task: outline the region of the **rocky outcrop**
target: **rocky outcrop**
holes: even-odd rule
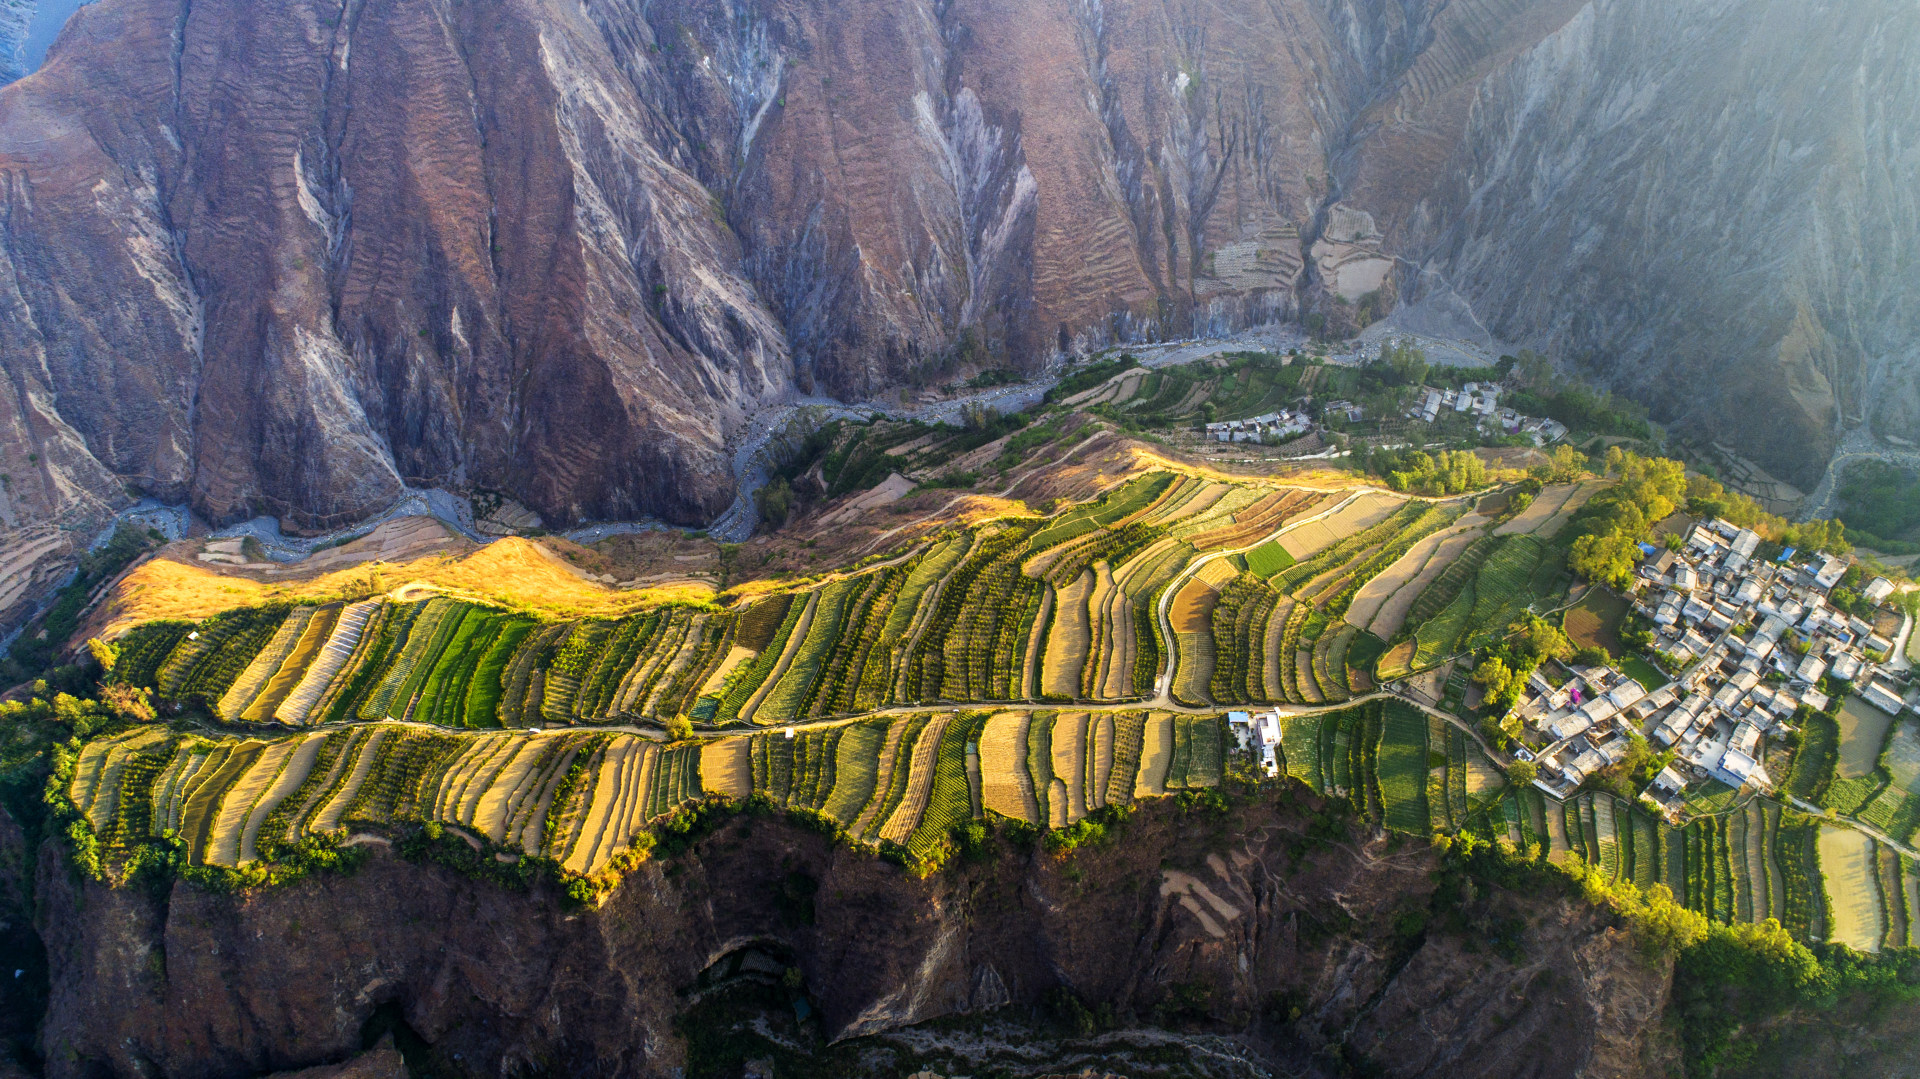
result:
[[[355,874],[242,897],[206,895],[182,884],[167,895],[75,884],[50,846],[38,878],[53,986],[43,1036],[49,1075],[236,1076],[350,1057],[376,1008],[397,1009],[427,1043],[438,1068],[458,1074],[668,1075],[686,1062],[676,1025],[703,973],[744,948],[792,957],[830,1041],[886,1032],[942,1016],[1007,1007],[1016,1019],[1062,988],[1123,1024],[1180,1023],[1229,1041],[1243,1058],[1292,1074],[1322,1074],[1343,1054],[1392,1075],[1655,1075],[1663,1053],[1657,1020],[1668,977],[1584,907],[1507,895],[1464,896],[1455,907],[1434,905],[1430,853],[1373,842],[1308,841],[1305,811],[1256,804],[1223,820],[1162,801],[1135,815],[1123,840],[1060,861],[1003,846],[993,859],[923,880],[770,818],[740,818],[674,861],[644,865],[598,911],[569,913],[549,894],[522,895],[380,854]],[[1484,951],[1488,924],[1511,941],[1499,957]]]
[[[1841,428],[1863,422],[1899,438],[1920,435],[1908,243],[1920,224],[1908,186],[1916,137],[1913,12],[1889,0],[1827,8],[1778,0],[1279,0],[1267,5],[1159,0],[509,0],[501,4],[106,0],[81,8],[42,69],[0,95],[0,466],[11,525],[95,526],[136,491],[191,505],[215,523],[270,512],[297,529],[341,525],[385,507],[410,483],[480,489],[512,497],[550,525],[647,514],[705,523],[730,502],[726,441],[755,407],[798,388],[856,397],[964,365],[1038,366],[1063,349],[1232,329],[1315,311],[1346,327],[1403,301],[1489,338],[1546,348],[1800,479]]]

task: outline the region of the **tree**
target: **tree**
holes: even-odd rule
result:
[[[1503,658],[1496,655],[1484,659],[1473,673],[1473,680],[1485,687],[1489,700],[1504,695],[1514,681],[1513,673]]]
[[[1575,482],[1587,471],[1589,464],[1588,458],[1572,445],[1562,444],[1555,448],[1548,471],[1548,477],[1552,482],[1565,483]]]
[[[793,507],[794,497],[790,486],[784,477],[778,477],[755,493],[761,519],[773,528],[777,529],[785,524]]]
[[[1533,783],[1538,774],[1538,766],[1536,762],[1516,760],[1506,766],[1506,775],[1509,783],[1517,787],[1524,787]]]
[[[1597,646],[1587,646],[1578,650],[1572,657],[1574,663],[1581,666],[1600,667],[1611,667],[1613,663],[1613,657],[1605,648]]]
[[[1543,618],[1531,614],[1509,627],[1516,634],[1513,644],[1516,651],[1521,653],[1535,665],[1547,659],[1565,660],[1573,656],[1575,650],[1573,644],[1563,631]]]
[[[1605,535],[1588,534],[1577,537],[1572,546],[1568,562],[1569,567],[1589,580],[1621,589],[1628,587],[1631,583],[1637,547],[1633,538],[1624,532]]]
[[[693,735],[693,728],[689,719],[683,716],[674,716],[666,722],[666,731],[669,741],[677,742],[691,739]]]
[[[102,702],[112,714],[121,719],[137,722],[152,722],[157,716],[151,703],[149,689],[118,683],[103,685],[101,692]]]

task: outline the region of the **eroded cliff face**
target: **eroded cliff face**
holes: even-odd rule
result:
[[[1226,1058],[1298,1074],[1333,1074],[1340,1058],[1368,1060],[1390,1075],[1653,1075],[1672,1063],[1657,1024],[1669,977],[1584,908],[1499,894],[1458,895],[1434,918],[1431,853],[1382,841],[1309,842],[1305,808],[1246,807],[1223,819],[1164,801],[1139,811],[1121,841],[1059,861],[1002,847],[990,860],[922,880],[771,818],[736,819],[677,860],[644,866],[598,912],[568,913],[551,896],[518,894],[380,854],[355,874],[234,899],[178,886],[165,896],[73,884],[53,847],[40,864],[41,911],[54,983],[42,1036],[49,1075],[237,1076],[349,1058],[376,1007],[393,1004],[432,1046],[437,1074],[669,1075],[687,1062],[675,1021],[700,998],[686,995],[707,967],[748,945],[792,955],[830,1041],[881,1033],[967,1011],[1021,1018],[1059,986],[1129,1025],[1171,1016],[1232,1049]],[[1512,948],[1490,955],[1485,942],[1503,934]]]
[[[729,502],[725,441],[755,407],[798,388],[860,397],[960,362],[1034,368],[1062,350],[1239,328],[1316,311],[1338,325],[1408,300],[1503,340],[1546,347],[1803,480],[1840,427],[1867,420],[1885,435],[1920,436],[1913,292],[1916,15],[1890,0],[1841,5],[1761,0],[1282,0],[1252,7],[1227,0],[585,0],[345,0],[101,0],[80,10],[41,71],[0,92],[0,421],[0,525],[89,530],[138,492],[186,502],[216,523],[268,512],[301,529],[344,524],[387,506],[406,483],[501,489],[556,523],[651,514],[704,523]]]
[[[1408,222],[1401,243],[1423,253],[1419,291],[1457,290],[1496,337],[1544,345],[1620,391],[1648,402],[1661,419],[1688,423],[1809,488],[1843,430],[1868,424],[1877,434],[1920,440],[1920,279],[1912,258],[1920,211],[1912,180],[1920,164],[1920,11],[1901,3],[1803,3],[1784,0],[1594,0],[1563,28],[1485,79],[1472,104],[1470,122],[1430,196],[1396,218]]]

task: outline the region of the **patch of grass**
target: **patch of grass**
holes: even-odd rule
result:
[[[1269,541],[1246,553],[1246,567],[1249,572],[1264,578],[1269,578],[1294,564],[1295,560],[1277,541]]]
[[[1628,600],[1611,590],[1597,586],[1589,589],[1580,602],[1565,612],[1562,625],[1567,635],[1576,647],[1602,647],[1611,655],[1620,655],[1628,651],[1618,637],[1618,630],[1629,610]]]
[[[1618,662],[1620,670],[1650,691],[1667,684],[1669,679],[1650,663],[1639,656],[1628,656]]]

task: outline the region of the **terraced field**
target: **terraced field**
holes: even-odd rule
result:
[[[1155,472],[1046,517],[1012,515],[952,529],[877,563],[727,606],[672,604],[619,618],[550,620],[449,594],[235,610],[200,622],[139,625],[122,639],[112,680],[152,688],[157,701],[233,727],[227,737],[142,727],[83,745],[64,788],[112,865],[169,830],[198,864],[232,866],[273,860],[302,838],[435,820],[500,856],[540,854],[585,877],[617,864],[641,832],[693,800],[760,797],[834,821],[853,838],[908,858],[936,858],[957,826],[988,816],[1064,828],[1110,805],[1216,786],[1244,763],[1214,716],[1154,711],[1148,698],[1174,647],[1171,695],[1198,709],[1282,702],[1326,708],[1283,721],[1284,770],[1397,833],[1475,832],[1585,860],[1616,879],[1667,884],[1690,906],[1724,922],[1777,917],[1799,935],[1903,947],[1920,918],[1920,873],[1893,853],[1757,799],[1678,829],[1610,795],[1583,795],[1564,806],[1510,787],[1466,732],[1404,704],[1377,700],[1343,707],[1374,684],[1491,643],[1520,612],[1554,605],[1565,590],[1563,555],[1546,537],[1586,491],[1553,491],[1502,530],[1452,504]],[[1899,836],[1920,824],[1920,725],[1894,723],[1878,763],[1865,750],[1844,762],[1843,777],[1885,766],[1892,779],[1861,814]],[[701,741],[669,745],[630,729],[685,717],[704,729]]]
[[[434,820],[508,853],[543,854],[576,874],[593,875],[632,845],[634,835],[667,813],[709,795],[770,797],[778,803],[823,813],[864,841],[894,843],[924,858],[980,810],[1034,823],[1069,824],[1108,804],[1133,800],[1140,777],[1145,714],[1025,713],[947,713],[844,724],[792,736],[776,731],[674,746],[619,732],[431,732],[421,728],[365,727],[247,739],[212,739],[144,727],[86,745],[65,791],[109,849],[110,860],[170,829],[182,834],[194,863],[231,867],[267,858],[306,835]],[[1152,785],[1180,790],[1220,783],[1227,736],[1220,720],[1162,716],[1184,746],[1177,776]],[[1034,797],[1034,776],[1042,777],[1045,799]],[[967,766],[970,746],[979,755],[974,769]]]
[[[450,595],[229,612],[202,623],[139,626],[127,639],[122,681],[151,687],[162,702],[196,704],[223,721],[289,728],[394,718],[468,730],[662,722],[679,717],[715,727],[772,727],[899,706],[1017,701],[1124,702],[1150,695],[1169,652],[1155,613],[1165,589],[1208,552],[1252,552],[1208,559],[1175,602],[1180,664],[1173,681],[1176,698],[1189,704],[1340,701],[1363,674],[1346,665],[1353,635],[1338,632],[1356,601],[1375,608],[1405,589],[1371,584],[1428,564],[1459,508],[1374,493],[1326,492],[1149,472],[1047,518],[1008,516],[951,531],[878,566],[728,607],[668,605],[621,618],[555,622]]]

